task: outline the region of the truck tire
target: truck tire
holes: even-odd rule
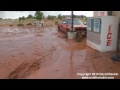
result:
[[[58,26],[58,31],[60,31],[59,27]]]
[[[81,42],[83,39],[83,35],[82,37],[81,32],[77,32],[76,36],[76,40],[77,42]]]

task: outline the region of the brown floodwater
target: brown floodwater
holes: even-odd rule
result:
[[[115,52],[110,52],[102,53],[95,51],[90,48],[86,46],[86,41],[85,37],[81,42],[75,42],[75,40],[68,40],[65,35],[61,32],[58,32],[56,27],[48,27],[37,29],[36,29],[32,27],[0,27],[0,78],[3,79],[9,79],[7,78],[14,79],[22,79],[20,78],[27,79],[80,79],[83,77],[79,75],[76,74],[79,73],[120,73],[120,62],[115,62],[110,59],[110,55],[114,53]],[[120,78],[119,74],[118,76],[115,76],[115,78]]]

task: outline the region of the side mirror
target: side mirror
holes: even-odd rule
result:
[[[67,22],[62,22],[65,24]]]

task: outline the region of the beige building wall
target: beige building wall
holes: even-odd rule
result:
[[[94,11],[93,15],[94,17],[98,16],[98,11]]]
[[[120,20],[120,11],[113,11],[112,10],[113,16],[118,16],[119,18],[119,22]],[[98,15],[98,11],[94,11],[94,12],[93,16],[96,17]]]

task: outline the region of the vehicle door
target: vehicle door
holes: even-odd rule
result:
[[[67,32],[66,31],[67,20],[65,20],[67,19],[63,20],[63,24],[62,29],[63,32]]]
[[[60,31],[64,31],[63,30],[64,19],[61,23],[60,25],[59,23],[59,27]]]

